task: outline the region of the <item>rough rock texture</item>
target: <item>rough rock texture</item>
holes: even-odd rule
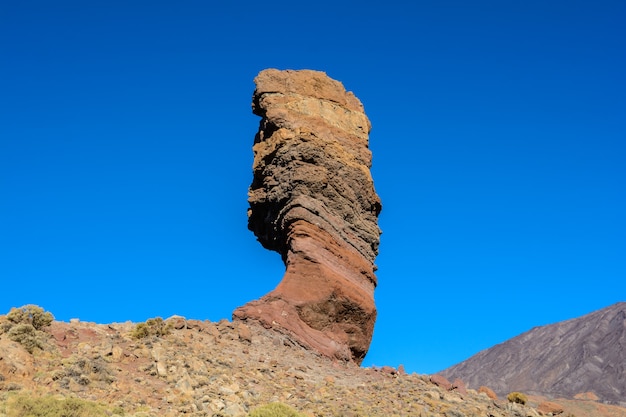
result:
[[[225,320],[214,322],[172,317],[163,321],[170,330],[159,336],[132,337],[137,325],[130,323],[97,324],[76,320],[70,323],[54,322],[45,331],[44,351],[37,349],[30,355],[20,343],[10,341],[8,333],[1,333],[4,316],[0,315],[0,417],[26,415],[14,411],[15,396],[31,398],[52,394],[56,399],[77,398],[102,404],[108,416],[143,417],[245,417],[258,406],[281,401],[308,416],[429,417],[540,417],[534,406],[548,399],[542,398],[522,405],[492,400],[469,389],[467,394],[445,390],[431,383],[427,375],[405,374],[391,368],[361,368],[350,362],[341,362],[321,356],[296,344],[289,336],[266,329],[256,323],[230,322]],[[563,416],[626,417],[626,409],[585,401],[558,400],[565,410]],[[72,409],[74,415],[91,415]]]
[[[436,375],[431,375],[430,380],[432,383],[442,388],[443,389],[448,391],[452,389],[452,385],[447,378],[443,377],[445,376],[434,374]]]
[[[461,380],[457,378],[452,383],[452,389],[456,390],[459,394],[466,395],[467,393],[467,388],[465,383]]]
[[[621,302],[578,318],[535,328],[521,335],[481,352],[465,361],[440,373],[449,378],[458,377],[467,382],[469,387],[476,387],[483,384],[493,388],[500,396],[512,391],[536,394],[568,397],[583,396],[609,403],[626,406],[626,303]]]
[[[253,181],[249,190],[249,227],[265,248],[279,252],[286,266],[286,272],[280,284],[270,293],[237,309],[233,314],[233,319],[258,321],[265,326],[293,335],[298,342],[327,356],[361,362],[370,345],[376,314],[373,295],[376,284],[374,261],[378,251],[380,231],[376,221],[382,207],[370,174],[371,154],[368,148],[369,121],[359,100],[340,83],[317,71],[282,71],[271,69],[263,71],[256,77],[252,108],[254,113],[262,117],[254,146]]]
[[[480,386],[478,390],[478,393],[485,393],[487,396],[488,397],[492,399],[497,400],[498,398],[497,394],[491,389],[488,387],[484,386]]]
[[[544,401],[539,404],[537,408],[537,411],[544,415],[558,415],[563,413],[564,411],[563,406],[557,403],[552,402],[548,401]]]

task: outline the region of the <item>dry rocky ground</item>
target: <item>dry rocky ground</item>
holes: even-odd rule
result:
[[[105,404],[109,407],[109,414],[141,417],[162,416],[244,416],[256,406],[281,401],[310,416],[370,416],[521,417],[542,415],[537,408],[544,398],[531,398],[527,405],[509,403],[506,399],[494,399],[473,390],[445,389],[432,382],[429,376],[405,373],[391,368],[361,368],[351,363],[333,361],[304,349],[287,336],[258,326],[224,320],[217,323],[173,317],[158,325],[160,337],[145,326],[143,337],[138,338],[136,323],[98,324],[73,320],[69,323],[55,321],[43,329],[43,349],[35,348],[31,354],[21,344],[11,340],[6,332],[0,335],[0,417],[11,414],[2,408],[8,398],[19,393],[34,396],[52,394],[62,398],[76,397]],[[549,399],[563,406],[563,415],[626,417],[626,410],[592,401]],[[7,319],[0,316],[0,324]]]

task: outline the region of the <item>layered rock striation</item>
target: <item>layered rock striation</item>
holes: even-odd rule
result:
[[[626,318],[626,302],[621,302],[580,317],[544,326],[536,327],[516,337],[483,351],[460,363],[441,372],[447,378],[459,377],[470,384],[471,388],[486,384],[502,396],[511,391],[519,391],[529,394],[597,400],[626,407]]]
[[[328,356],[361,363],[370,345],[376,314],[373,294],[377,283],[374,261],[378,251],[380,232],[377,221],[382,206],[370,175],[371,153],[368,147],[368,137],[371,126],[360,101],[339,82],[332,79],[322,72],[306,70],[298,71],[269,69],[261,72],[255,79],[256,86],[252,106],[253,112],[262,118],[254,143],[253,180],[249,190],[248,226],[265,248],[279,252],[286,266],[285,275],[277,287],[268,294],[237,309],[233,314],[233,319],[257,321],[264,325],[289,334],[299,343]]]

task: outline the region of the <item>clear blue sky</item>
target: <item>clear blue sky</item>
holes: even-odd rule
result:
[[[323,70],[359,96],[372,123],[373,177],[384,206],[376,299],[379,312],[373,343],[364,365],[404,365],[409,372],[433,373],[536,326],[575,317],[626,299],[626,3],[622,1],[395,1],[238,1],[30,1],[0,2],[0,312],[28,303],[37,303],[65,322],[73,317],[103,323],[177,315],[214,321],[230,317],[233,309],[270,291],[282,277],[283,267],[278,254],[264,250],[247,229],[247,188],[251,181],[252,145],[259,119],[250,110],[254,76],[264,68]]]

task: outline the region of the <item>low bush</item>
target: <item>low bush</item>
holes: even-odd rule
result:
[[[36,349],[44,349],[46,342],[47,335],[43,332],[37,330],[31,325],[22,323],[11,327],[7,334],[10,339],[21,344],[31,355]]]
[[[61,399],[51,396],[35,397],[28,394],[17,394],[8,398],[5,405],[5,412],[7,417],[106,417],[109,415],[105,407],[97,403],[75,398],[65,398]]]
[[[88,358],[72,356],[64,364],[65,368],[62,370],[58,370],[52,375],[53,380],[58,381],[62,387],[69,387],[70,379],[80,385],[86,386],[93,382],[97,382],[103,384],[109,384],[115,381],[116,379],[107,362],[103,359],[99,357],[95,358]]]
[[[131,332],[131,336],[137,339],[140,339],[152,336],[162,337],[170,333],[172,327],[159,317],[149,319],[144,323],[138,323],[135,327],[133,331]]]
[[[281,403],[272,403],[265,405],[261,406],[251,411],[248,415],[248,417],[307,417],[303,414],[298,412],[289,406]]]
[[[51,324],[55,317],[49,312],[47,312],[42,308],[36,305],[26,305],[18,308],[12,308],[6,317],[11,325],[22,324],[30,324],[37,330],[41,330]]]
[[[512,403],[517,403],[522,405],[526,404],[528,400],[526,396],[522,393],[518,392],[512,392],[507,395],[507,400]]]
[[[48,335],[42,330],[51,324],[54,319],[53,315],[37,305],[26,305],[18,308],[12,308],[8,314],[4,317],[0,327],[0,334],[6,333],[10,339],[21,344],[31,354],[37,349],[44,349],[47,343]]]

